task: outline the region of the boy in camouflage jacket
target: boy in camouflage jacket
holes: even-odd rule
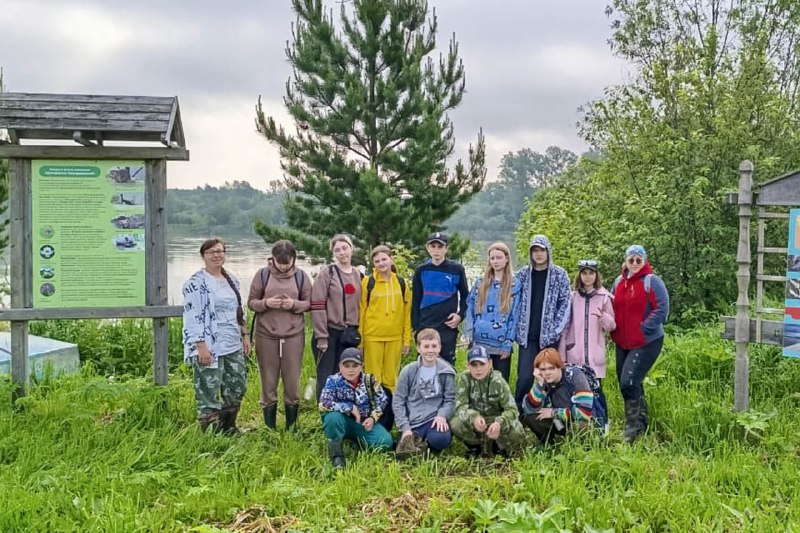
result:
[[[482,452],[498,451],[505,454],[521,445],[524,439],[524,429],[518,420],[519,412],[509,386],[503,378],[500,372],[494,371],[489,355],[484,346],[474,346],[468,353],[468,370],[458,376],[456,387],[456,400],[454,414],[450,422],[452,432],[467,445],[469,455],[477,455]]]

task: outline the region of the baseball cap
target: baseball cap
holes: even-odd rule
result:
[[[430,234],[427,240],[427,244],[434,242],[439,242],[443,244],[443,245],[447,245],[449,240],[448,236],[444,233],[440,232],[437,232]]]
[[[363,352],[357,348],[352,347],[344,349],[340,357],[340,362],[343,363],[347,361],[351,361],[356,362],[363,365]]]
[[[489,354],[484,346],[476,345],[469,350],[467,354],[467,359],[468,363],[475,361],[480,361],[485,363],[489,361]]]

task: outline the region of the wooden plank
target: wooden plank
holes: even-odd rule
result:
[[[757,325],[755,320],[749,320],[749,332],[752,337],[750,342],[756,343],[782,346],[783,329],[784,323],[780,321],[762,321],[762,331],[760,336],[756,336]],[[721,334],[722,338],[728,340],[735,340],[735,327],[736,321],[734,317],[724,316],[722,318],[724,326],[724,330]]]
[[[84,146],[95,146],[95,143],[89,140],[84,138],[82,131],[74,131],[72,137],[74,141]]]
[[[9,163],[9,255],[11,271],[11,306],[28,309],[31,305],[32,295],[30,291],[32,273],[30,259],[30,204],[29,187],[31,167],[30,160],[12,159]],[[24,320],[12,322],[10,343],[11,353],[11,375],[14,386],[12,393],[13,402],[25,395],[29,379],[28,323]]]
[[[167,282],[166,216],[166,160],[146,160],[146,200],[145,207],[146,229],[146,301],[148,305],[166,305],[168,301]],[[168,355],[169,341],[167,320],[162,318],[153,318],[153,358],[154,381],[156,385],[167,385],[169,374],[169,359]]]
[[[162,143],[167,146],[170,146],[172,139],[172,131],[175,124],[176,117],[178,109],[177,97],[173,104],[173,106],[170,112],[169,121],[168,125],[164,133],[162,133],[161,140]]]
[[[166,148],[161,146],[151,147],[133,147],[111,146],[98,147],[58,146],[2,145],[0,149],[0,158],[49,159],[87,159],[91,160],[104,159],[144,159],[189,160],[190,152],[184,148]],[[103,139],[110,140],[105,135]]]
[[[117,318],[158,318],[182,316],[183,306],[177,306],[161,305],[163,306],[129,307],[43,308],[18,308],[0,309],[0,321],[21,321],[67,319],[94,319]]]
[[[112,103],[137,104],[154,104],[171,105],[175,97],[164,97],[117,95],[89,95],[69,94],[47,93],[32,93],[9,92],[0,94],[0,101],[26,101],[43,102],[94,103]]]
[[[757,275],[756,278],[760,281],[767,281],[784,282],[786,281],[786,277],[784,276],[768,275]]]
[[[24,121],[31,120],[61,121],[66,120],[94,120],[99,119],[113,121],[153,121],[169,123],[170,117],[170,112],[157,112],[134,109],[124,112],[108,111],[98,106],[98,108],[84,111],[77,111],[69,109],[53,110],[10,110],[0,108],[0,123],[12,120]]]
[[[788,219],[790,214],[786,213],[785,213],[763,212],[765,213],[759,214],[760,219],[761,218],[768,219]]]
[[[779,181],[775,181],[767,185],[761,186],[757,201],[758,205],[783,206],[796,206],[800,205],[800,175],[796,174]]]
[[[62,102],[48,102],[24,100],[20,101],[12,100],[0,100],[0,115],[5,116],[8,111],[13,110],[60,111],[63,110],[74,112],[88,111],[89,112],[115,112],[119,113],[142,112],[162,113],[166,115],[170,114],[173,107],[171,103],[167,104],[139,103],[135,104],[117,103],[104,103],[100,102],[88,103]]]
[[[0,128],[15,129],[19,131],[56,130],[116,131],[120,132],[135,131],[165,132],[168,124],[168,116],[161,120],[108,120],[101,117],[89,118],[37,118],[21,119],[0,117]]]
[[[131,142],[143,142],[160,143],[161,131],[140,132],[128,131],[109,131],[105,130],[102,132],[105,140]],[[17,130],[20,138],[24,139],[51,140],[72,140],[70,130]]]
[[[784,255],[788,253],[788,248],[772,247],[764,247],[760,246],[756,249],[758,253],[771,253],[784,254]]]
[[[756,311],[757,313],[766,314],[777,314],[782,315],[785,313],[785,309],[781,308],[771,308],[767,307],[757,306]]]

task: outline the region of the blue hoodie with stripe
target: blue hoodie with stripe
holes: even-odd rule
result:
[[[464,267],[460,264],[445,258],[441,264],[435,266],[430,260],[416,268],[414,274],[412,288],[412,303],[411,314],[412,328],[415,332],[425,328],[431,328],[438,329],[444,327],[444,323],[451,313],[458,313],[463,320],[466,314],[467,298],[469,292]]]

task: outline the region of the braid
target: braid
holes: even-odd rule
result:
[[[242,307],[242,300],[241,295],[239,291],[236,287],[229,273],[223,268],[221,268],[221,272],[227,281],[231,288],[235,294],[238,303],[237,310],[237,323],[241,326],[245,326],[246,323],[244,317],[244,313]]]

